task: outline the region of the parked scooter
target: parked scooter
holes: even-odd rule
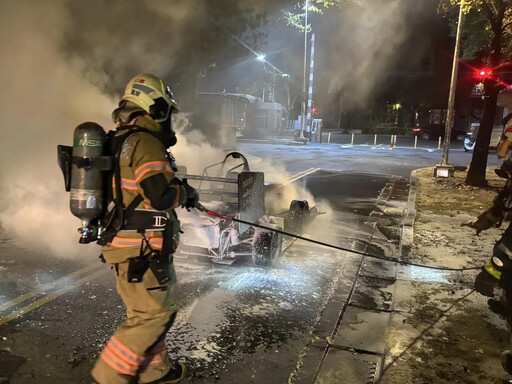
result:
[[[472,130],[471,132],[467,132],[464,136],[463,147],[466,152],[469,151],[473,151],[475,147],[476,141],[476,135]]]

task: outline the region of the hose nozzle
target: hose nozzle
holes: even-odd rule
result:
[[[207,210],[201,203],[197,202],[194,205],[195,208],[202,212],[208,212],[208,208]]]

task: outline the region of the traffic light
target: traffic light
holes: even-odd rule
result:
[[[486,68],[482,68],[480,69],[476,69],[475,72],[475,77],[481,81],[482,81],[491,76],[492,72],[490,69]]]

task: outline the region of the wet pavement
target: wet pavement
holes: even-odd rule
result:
[[[384,337],[392,305],[393,286],[396,276],[394,264],[341,250],[323,247],[300,240],[286,239],[284,252],[275,269],[254,268],[249,262],[238,262],[231,266],[215,265],[204,259],[177,259],[176,264],[180,288],[181,308],[175,324],[166,341],[172,357],[187,363],[190,373],[184,382],[261,383],[330,383],[344,377],[344,382],[372,382],[378,374],[385,351]],[[94,246],[88,247],[81,262],[53,258],[47,254],[24,248],[2,230],[0,245],[0,272],[2,276],[0,295],[0,383],[90,383],[89,371],[101,349],[124,316],[124,308],[116,293],[111,269],[96,261]],[[331,164],[330,171],[318,171],[299,180],[321,202],[329,208],[329,212],[316,218],[305,232],[307,236],[348,249],[384,256],[395,256],[399,250],[400,226],[408,191],[408,180],[390,175],[331,170],[340,166]],[[291,172],[300,172],[311,167],[292,157],[285,163]]]

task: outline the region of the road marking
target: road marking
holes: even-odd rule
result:
[[[101,265],[95,263],[72,273],[57,280],[50,283],[45,284],[34,290],[18,297],[1,305],[0,306],[0,312],[11,307],[29,299],[38,295],[48,290],[52,289],[56,286],[73,278],[79,276],[88,272],[91,270],[99,268]]]
[[[29,312],[47,303],[69,291],[82,285],[104,274],[110,270],[105,268],[97,271],[82,278],[69,285],[62,288],[58,290],[50,295],[44,297],[28,305],[10,313],[5,316],[0,317],[0,326]]]
[[[282,185],[285,185],[296,181],[303,177],[304,177],[317,171],[321,169],[319,168],[311,168],[309,169],[292,176],[284,182],[283,181]]]

